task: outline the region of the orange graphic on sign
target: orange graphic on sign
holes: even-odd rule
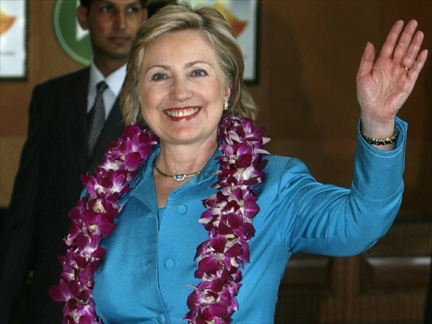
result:
[[[221,13],[227,21],[232,27],[234,31],[235,37],[238,37],[243,31],[246,27],[248,23],[247,21],[243,21],[238,19],[233,13],[232,11],[225,7],[222,3],[223,2],[216,1],[213,6],[214,8],[215,9]]]
[[[1,35],[7,31],[13,24],[16,18],[15,16],[8,16],[7,14],[0,10],[0,35]]]

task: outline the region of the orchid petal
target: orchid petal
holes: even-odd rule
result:
[[[264,179],[263,169],[268,160],[261,160],[260,156],[268,153],[263,146],[270,140],[262,135],[264,128],[254,129],[252,120],[229,115],[220,122],[219,138],[222,155],[217,158],[220,168],[216,173],[218,181],[211,186],[219,191],[202,202],[207,210],[201,215],[200,222],[208,232],[209,239],[199,245],[196,252],[197,268],[194,275],[201,280],[186,300],[189,310],[184,319],[193,324],[215,324],[230,323],[233,312],[237,310],[237,302],[235,298],[241,286],[243,262],[249,262],[249,249],[248,242],[256,233],[251,221],[259,210],[256,200],[256,191],[252,186],[261,183]],[[84,175],[80,177],[88,195],[81,198],[69,214],[73,223],[64,242],[67,248],[66,256],[58,257],[63,269],[59,285],[50,287],[50,295],[54,300],[66,302],[63,311],[63,323],[72,324],[90,324],[97,323],[94,310],[95,304],[91,297],[94,284],[94,274],[106,251],[99,244],[102,238],[111,235],[115,228],[114,218],[118,215],[124,204],[118,202],[121,196],[129,190],[129,184],[142,164],[153,151],[158,139],[154,134],[150,134],[136,125],[126,126],[123,136],[111,143],[100,164],[94,170],[94,176]]]

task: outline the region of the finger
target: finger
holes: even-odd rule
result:
[[[419,55],[417,59],[414,63],[412,67],[410,72],[408,74],[409,78],[414,82],[416,81],[426,61],[428,54],[428,50],[423,50]]]
[[[373,67],[375,55],[375,49],[373,44],[369,42],[368,42],[361,58],[360,64],[357,75],[357,79],[371,72]]]
[[[397,62],[400,62],[407,52],[410,46],[413,39],[413,36],[418,25],[417,21],[413,20],[411,20],[407,25],[404,30],[396,47],[393,55],[393,59]]]
[[[402,66],[406,66],[410,68],[412,68],[412,67],[416,60],[421,47],[422,41],[423,43],[424,36],[423,32],[419,31],[415,34],[415,35],[413,40],[409,47],[407,53],[406,51],[406,55],[401,58],[400,62]]]
[[[392,57],[396,44],[403,27],[404,23],[401,19],[394,24],[385,41],[382,48],[379,56],[387,59]]]

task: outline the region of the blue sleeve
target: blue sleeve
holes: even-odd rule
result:
[[[297,161],[294,168],[290,167],[289,176],[282,178],[278,194],[279,200],[277,213],[279,220],[281,238],[291,252],[300,252],[320,254],[335,256],[346,256],[358,254],[368,249],[387,232],[394,220],[401,204],[404,185],[403,178],[407,124],[398,118],[396,124],[398,137],[395,149],[391,151],[382,151],[375,148],[364,141],[359,131],[355,159],[354,176],[350,189],[342,188],[331,185],[324,185],[315,181],[310,175],[305,166]]]

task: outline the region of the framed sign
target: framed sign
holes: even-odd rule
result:
[[[80,4],[80,0],[57,0],[55,4],[53,16],[53,26],[56,37],[61,47],[70,58],[85,66],[89,65],[91,60],[92,54],[90,38],[88,30],[83,30],[78,21],[76,12],[77,8]]]
[[[258,0],[252,0],[187,0],[194,8],[200,6],[207,6],[212,7],[219,11],[232,26],[238,42],[242,50],[245,64],[244,82],[248,83],[257,83],[258,79],[257,73],[258,51],[257,53],[258,43]]]
[[[0,78],[22,79],[26,79],[27,75],[27,0],[16,0],[12,1],[0,1]]]

